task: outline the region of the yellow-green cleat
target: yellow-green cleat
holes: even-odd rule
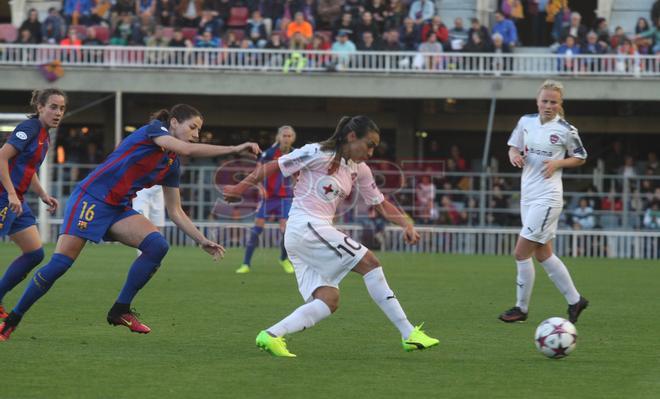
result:
[[[281,337],[274,337],[269,334],[266,330],[260,332],[256,338],[256,344],[260,349],[270,353],[272,355],[278,357],[296,357],[296,355],[289,352],[286,346],[285,338]]]
[[[403,348],[406,352],[410,352],[416,350],[421,350],[429,348],[435,346],[439,344],[439,340],[428,336],[422,329],[423,323],[418,326],[415,326],[413,330],[407,339],[402,338],[402,342]]]
[[[235,273],[240,274],[245,274],[250,272],[251,271],[250,266],[249,266],[246,264],[242,264],[235,272]]]
[[[294,273],[294,269],[292,264],[290,260],[287,258],[288,259],[280,260],[279,262],[283,269],[284,269],[285,273],[290,274]]]

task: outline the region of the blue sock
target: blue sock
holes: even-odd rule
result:
[[[125,283],[117,299],[117,303],[124,304],[130,304],[137,293],[149,280],[157,270],[169,249],[169,245],[163,236],[158,232],[151,232],[143,241],[138,248],[142,253],[133,263],[130,269]]]
[[[254,226],[251,230],[250,236],[245,253],[244,258],[243,264],[250,265],[251,263],[251,259],[256,248],[258,244],[259,235],[262,233],[264,227]]]
[[[55,253],[50,261],[36,272],[30,281],[23,294],[13,311],[21,316],[29,310],[32,305],[50,289],[54,282],[64,274],[73,264],[74,260],[63,254]]]
[[[282,232],[280,244],[281,250],[280,260],[284,260],[288,258],[288,254],[284,243],[284,235]]]
[[[6,294],[22,281],[23,281],[30,271],[40,263],[44,257],[44,252],[43,248],[39,248],[39,249],[23,254],[18,257],[10,264],[0,282],[0,304]]]

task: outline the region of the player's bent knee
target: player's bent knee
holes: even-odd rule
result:
[[[42,247],[38,249],[30,252],[24,253],[23,256],[32,264],[36,266],[37,265],[42,262],[45,257],[45,253],[43,247]]]
[[[157,232],[151,232],[142,242],[138,248],[144,254],[142,255],[150,259],[159,263],[166,255],[169,249],[169,245],[166,240],[161,233]]]

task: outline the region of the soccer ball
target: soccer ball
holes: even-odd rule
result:
[[[576,327],[568,320],[558,317],[552,317],[542,322],[537,328],[535,334],[535,344],[538,350],[547,357],[556,359],[565,357],[571,353],[576,348],[577,332]]]

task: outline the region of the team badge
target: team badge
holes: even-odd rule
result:
[[[86,230],[88,226],[88,223],[86,221],[80,220],[79,220],[77,224],[77,228],[80,230]]]
[[[559,136],[552,134],[549,138],[551,144],[556,144],[559,140]]]
[[[16,137],[22,140],[26,140],[28,137],[26,133],[22,131],[18,131],[17,133],[16,131]]]

